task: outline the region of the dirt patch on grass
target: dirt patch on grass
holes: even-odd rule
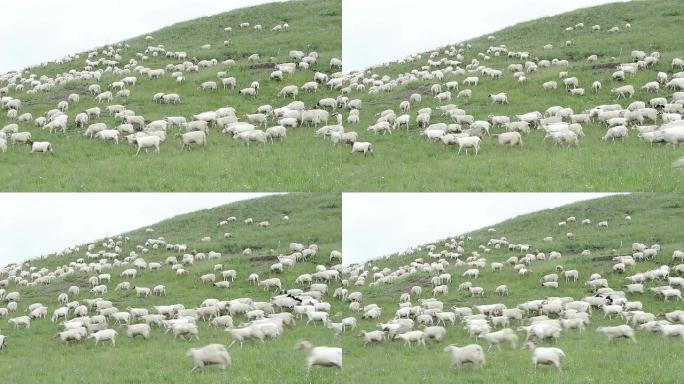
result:
[[[593,258],[589,259],[593,262],[605,262],[612,261],[613,257],[614,256],[599,256],[595,257],[591,257]]]
[[[423,95],[430,95],[430,90],[431,84],[416,84],[416,86],[411,88],[407,88],[399,91],[390,92],[382,95],[383,97],[377,100],[371,100],[366,103],[371,106],[378,105],[397,104],[404,100],[408,100],[411,94],[416,93]]]
[[[42,104],[55,104],[60,101],[67,99],[69,94],[74,93],[78,93],[79,95],[88,94],[88,85],[83,84],[81,85],[76,85],[70,88],[66,88],[61,91],[47,94],[40,98],[28,101],[25,104],[29,106],[33,105]]]
[[[270,63],[265,63],[253,64],[248,67],[250,70],[267,69],[273,69],[277,66],[275,65],[277,64],[273,63],[268,62]]]
[[[56,297],[59,293],[66,292],[70,286],[75,285],[81,287],[88,287],[88,280],[90,276],[79,276],[77,277],[70,277],[59,283],[55,283],[44,286],[37,294],[36,296],[53,295]]]
[[[249,258],[248,261],[251,263],[260,263],[274,261],[278,261],[277,256],[273,255],[272,256],[266,255],[262,255],[264,256],[254,256]]]
[[[615,69],[617,65],[618,64],[612,63],[604,63],[600,64],[595,64],[591,66],[591,69],[608,69],[610,68]]]

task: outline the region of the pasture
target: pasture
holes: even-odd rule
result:
[[[526,332],[516,332],[520,340],[514,349],[507,343],[486,353],[487,341],[470,337],[462,321],[446,325],[446,336],[443,341],[426,340],[426,346],[405,346],[401,340],[388,340],[363,347],[358,331],[379,329],[377,325],[393,318],[401,295],[415,286],[422,286],[422,296],[411,295],[411,305],[420,306],[420,299],[433,298],[431,279],[439,274],[422,272],[415,260],[420,258],[428,265],[442,259],[450,262],[445,271],[453,276],[447,295],[437,294],[436,299],[443,303],[444,311],[450,312],[452,307],[471,307],[476,315],[475,306],[500,303],[512,308],[530,300],[552,297],[571,297],[577,300],[594,295],[586,283],[592,273],[599,273],[615,291],[625,290],[626,277],[667,265],[671,268],[682,262],[671,259],[674,251],[684,248],[680,231],[684,206],[679,194],[632,194],[582,202],[517,217],[493,226],[496,232],[489,232],[487,228],[463,235],[463,242],[456,240],[464,249],[461,261],[472,260],[472,252],[477,252],[486,263],[478,278],[467,278],[461,275],[472,266],[456,266],[457,258],[428,256],[457,250],[445,246],[452,239],[440,239],[428,244],[417,245],[403,254],[385,256],[368,262],[357,273],[355,265],[347,266],[350,276],[368,270],[364,286],[357,286],[352,276],[349,291],[363,293],[362,307],[377,304],[383,309],[380,319],[361,320],[361,312],[344,311],[359,318],[358,330],[344,335],[345,376],[353,382],[361,381],[387,383],[400,381],[434,383],[447,383],[461,380],[474,383],[507,382],[522,383],[573,382],[679,383],[680,358],[684,345],[679,337],[664,338],[661,334],[636,329],[636,344],[620,339],[610,342],[605,335],[596,332],[597,327],[625,324],[621,317],[605,318],[602,309],[593,308],[589,323],[583,333],[576,329],[563,330],[558,341],[535,341],[537,346],[561,348],[566,354],[560,374],[554,366],[541,366],[534,372],[530,352],[520,350]],[[644,282],[645,293],[626,294],[627,301],[641,301],[644,311],[655,315],[657,320],[663,320],[661,313],[684,309],[683,302],[655,297],[649,288],[668,284],[666,279]],[[504,238],[511,244],[530,244],[530,254],[560,252],[562,258],[528,263],[530,274],[522,277],[505,261],[512,256],[522,258],[526,253],[509,251],[505,243],[498,249],[491,245],[490,240]],[[486,366],[481,370],[468,363],[460,370],[450,368],[451,357],[442,350],[451,343],[460,346],[476,342],[485,348]],[[615,256],[632,254],[632,242],[661,245],[661,249],[654,260],[638,263],[621,274],[612,272]],[[476,297],[458,287],[466,281],[485,289],[484,298]],[[542,276],[553,273],[559,274],[558,289],[541,287]],[[566,271],[574,269],[580,273],[577,282],[567,281],[557,269],[558,264]],[[385,284],[373,276],[379,272],[390,277],[400,269],[406,273]],[[508,286],[509,296],[500,296],[493,291],[501,284]],[[557,223],[575,215],[577,221],[560,228]],[[530,321],[512,320],[509,327],[514,330]],[[493,272],[490,265],[495,262],[505,263],[501,272]],[[608,220],[608,228],[597,228],[597,222]],[[592,225],[579,224],[585,218],[592,219]],[[574,232],[574,239],[566,239],[566,232]],[[554,238],[552,242],[542,242],[547,235]],[[585,250],[591,251],[589,256],[579,255]],[[419,271],[409,274],[412,265]],[[680,276],[672,269],[671,278]],[[427,250],[430,245],[436,246],[432,252]],[[631,221],[624,220],[626,215],[631,216]],[[492,326],[492,332],[502,328]]]
[[[120,277],[121,272],[132,264],[101,270],[112,275],[110,282],[101,282],[109,287],[108,293],[100,296],[89,292],[88,278],[98,273],[74,273],[55,278],[48,284],[19,286],[14,282],[3,288],[21,293],[18,311],[0,319],[0,334],[7,336],[7,344],[0,352],[0,375],[4,382],[75,382],[142,383],[228,381],[238,383],[268,382],[299,383],[309,382],[338,383],[343,379],[334,369],[313,367],[309,379],[305,377],[305,353],[294,349],[298,340],[307,339],[315,345],[339,346],[339,342],[324,326],[304,326],[306,318],[287,328],[277,340],[246,341],[241,348],[238,343],[229,349],[233,364],[222,374],[216,366],[207,366],[199,373],[190,373],[193,361],[184,355],[188,349],[214,343],[230,345],[230,334],[221,327],[209,327],[209,321],[198,320],[199,340],[174,339],[173,334],[153,324],[150,339],[127,338],[125,329],[109,318],[109,328],[117,330],[116,347],[105,341],[96,346],[92,339],[66,344],[53,336],[62,330],[60,324],[51,322],[49,317],[58,306],[57,296],[73,285],[81,287],[80,295],[68,299],[82,302],[99,296],[110,301],[123,312],[129,307],[146,308],[153,314],[155,305],[184,304],[186,308],[196,308],[207,298],[230,300],[249,297],[256,301],[267,301],[278,292],[249,284],[246,277],[257,272],[262,280],[271,277],[281,278],[284,289],[303,288],[293,282],[300,273],[311,273],[317,264],[333,265],[327,258],[331,251],[341,249],[340,223],[341,205],[340,196],[333,194],[290,194],[255,199],[183,215],[111,238],[122,239],[120,256],[109,259],[110,265],[125,258],[131,262],[130,252],[134,251],[148,262],[159,262],[163,266],[157,271],[140,269],[135,279]],[[161,237],[166,238],[169,244],[187,243],[189,254],[220,252],[219,259],[199,259],[183,266],[190,273],[178,277],[165,261],[168,256],[177,256],[179,261],[184,254],[161,247],[144,252],[136,246]],[[85,244],[78,248],[21,263],[22,270],[51,271],[72,266],[79,257],[98,264],[96,259],[88,258]],[[289,242],[318,245],[318,253],[313,258],[286,269],[282,274],[271,274],[268,267],[277,261],[277,254],[289,254]],[[48,307],[48,318],[34,320],[29,328],[14,328],[7,318],[24,315],[27,305],[39,302]],[[221,272],[215,269],[215,264],[223,264],[223,270],[235,269],[237,277],[226,290],[199,280],[200,275],[215,273],[221,282]],[[138,297],[132,286],[151,288],[158,284],[166,285],[166,296]],[[108,239],[93,240],[93,253],[101,250],[114,251],[100,246]],[[7,272],[14,266],[0,267],[0,279],[7,281]],[[123,281],[131,282],[131,290],[114,290]],[[221,227],[218,223],[233,215],[239,219]],[[233,319],[235,327],[248,320],[236,315]],[[256,227],[257,221],[270,220],[270,227]],[[255,218],[253,226],[242,223],[248,217]],[[251,248],[253,253],[248,256],[243,255],[244,248]],[[233,233],[231,238],[223,238],[226,232]],[[210,235],[211,241],[200,241]],[[70,310],[69,320],[75,318]],[[338,309],[334,303],[332,313]]]

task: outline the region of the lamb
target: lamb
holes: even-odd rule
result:
[[[479,368],[483,369],[485,362],[485,356],[482,347],[476,344],[471,344],[461,347],[452,344],[444,348],[444,352],[450,353],[452,358],[452,367],[460,369],[464,363],[472,363]]]
[[[535,347],[534,343],[528,341],[522,348],[532,352],[532,358],[535,370],[539,364],[546,365],[552,364],[556,366],[560,372],[562,372],[561,363],[562,359],[566,356],[564,352],[561,349],[552,347]]]
[[[610,342],[611,341],[616,338],[623,337],[628,338],[631,342],[636,342],[634,333],[634,329],[627,325],[618,325],[620,326],[604,327],[598,327],[595,332],[597,332],[606,334]]]
[[[14,324],[15,328],[17,328],[20,326],[25,326],[26,328],[30,328],[30,326],[31,320],[29,316],[20,316],[8,320],[9,323]]]
[[[109,340],[112,342],[112,346],[115,346],[115,338],[118,333],[114,330],[110,329],[103,329],[105,330],[100,330],[89,335],[88,338],[93,338],[95,341],[95,345],[97,345],[99,341],[104,341]]]
[[[342,365],[342,348],[322,346],[317,347],[305,340],[303,340],[297,343],[297,349],[304,350],[307,354],[307,359],[306,363],[307,367],[306,373],[307,377],[312,366],[333,367],[341,371]]]
[[[148,339],[150,334],[151,329],[149,324],[143,323],[141,324],[126,325],[126,330],[128,338],[133,338],[138,335],[143,337],[144,339]]]
[[[591,87],[593,92],[597,93],[601,90],[602,86],[601,82],[599,81],[594,81]]]
[[[190,372],[192,372],[198,369],[202,369],[206,365],[217,364],[222,371],[231,365],[231,358],[227,351],[225,346],[220,344],[210,344],[200,348],[191,348],[186,352],[186,356],[191,357],[194,365]]]

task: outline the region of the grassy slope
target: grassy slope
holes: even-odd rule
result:
[[[155,232],[150,234],[141,229],[126,234],[129,238],[124,253],[151,237],[164,236],[168,242],[184,242],[199,251],[217,251],[223,254],[222,260],[201,261],[188,268],[191,275],[178,279],[166,265],[160,272],[145,272],[130,282],[135,285],[151,287],[157,284],[167,285],[167,297],[136,298],[132,292],[115,292],[113,288],[121,281],[119,268],[113,269],[109,293],[101,297],[113,301],[118,308],[137,307],[151,308],[155,305],[181,303],[188,308],[196,307],[206,298],[230,299],[249,296],[256,300],[267,300],[270,296],[260,288],[250,287],[246,280],[249,273],[258,272],[263,279],[270,275],[268,269],[277,254],[286,253],[289,242],[316,243],[320,247],[318,255],[312,262],[300,263],[280,276],[284,287],[294,287],[295,276],[312,271],[315,264],[325,264],[330,251],[341,247],[341,196],[334,194],[291,194],[255,199],[183,215],[153,225]],[[199,322],[200,341],[174,341],[172,336],[153,327],[150,340],[127,340],[123,329],[110,325],[120,332],[115,349],[109,345],[95,347],[92,341],[66,346],[51,338],[56,332],[57,326],[48,320],[35,321],[29,329],[14,330],[5,320],[2,324],[2,334],[9,336],[8,348],[0,353],[0,375],[4,382],[58,382],[69,383],[94,381],[136,383],[163,382],[204,382],[230,379],[234,383],[274,382],[275,378],[285,383],[304,383],[304,354],[293,350],[296,340],[306,338],[318,345],[337,345],[330,331],[321,327],[304,327],[301,323],[285,332],[281,339],[260,344],[246,343],[242,349],[235,345],[230,351],[234,364],[225,375],[211,367],[202,374],[190,374],[191,362],[185,355],[186,348],[215,343],[228,344],[228,334]],[[81,295],[76,300],[95,297],[88,292],[86,275],[72,275],[45,287],[18,289],[22,296],[20,311],[36,301],[48,305],[50,314],[57,306],[56,296],[74,283],[82,285]],[[226,269],[237,269],[238,278],[227,291],[199,283],[198,276],[211,271],[215,263],[223,263]],[[83,256],[83,251],[77,255],[54,257],[32,262],[32,266],[53,269]],[[341,377],[330,370],[313,369],[311,378],[317,382],[338,382]],[[152,249],[144,258],[148,261],[162,261],[174,253]],[[271,228],[259,228],[242,224],[245,217],[271,221]],[[230,216],[238,216],[237,223],[218,228],[216,223]],[[252,247],[254,254],[250,259],[240,255],[244,247]],[[212,242],[200,243],[199,239],[207,235],[212,237]],[[233,239],[222,239],[225,231],[233,233]],[[291,218],[286,223],[279,218],[285,214]],[[243,321],[236,318],[236,325]]]
[[[56,153],[54,157],[30,156],[26,147],[13,147],[0,157],[0,184],[3,190],[22,191],[281,191],[337,191],[338,168],[330,166],[338,163],[341,152],[333,151],[314,137],[309,128],[291,130],[285,142],[249,149],[231,139],[213,131],[209,136],[209,147],[205,150],[196,148],[189,152],[181,153],[179,140],[172,137],[176,129],[171,130],[159,156],[150,154],[133,157],[134,149],[127,145],[89,141],[82,136],[83,131],[73,128],[75,115],[96,104],[87,93],[87,82],[72,82],[64,86],[55,87],[52,91],[31,96],[24,93],[9,93],[25,104],[21,112],[31,112],[35,118],[53,108],[71,92],[81,93],[81,102],[69,111],[71,130],[65,135],[59,134],[51,135],[30,124],[20,124],[20,129],[31,131],[35,141],[45,140],[52,141]],[[166,116],[186,116],[227,106],[235,107],[241,119],[260,105],[269,104],[277,107],[289,103],[276,95],[282,86],[290,84],[300,85],[312,80],[314,71],[329,72],[328,64],[331,58],[341,56],[341,4],[339,0],[306,0],[262,5],[180,23],[151,33],[156,39],[150,43],[141,36],[125,41],[131,46],[122,53],[124,63],[150,45],[164,44],[167,50],[188,52],[188,56],[200,59],[235,59],[238,63],[233,68],[221,65],[186,76],[187,81],[179,86],[169,75],[159,80],[149,80],[137,74],[139,84],[131,88],[131,96],[127,101],[115,97],[112,104],[123,104],[148,120],[162,119]],[[268,65],[250,67],[245,59],[254,52],[262,55],[259,64],[288,62],[288,52],[293,49],[320,53],[319,62],[309,71],[300,71],[280,82],[268,81],[271,70]],[[203,81],[216,80],[217,71],[228,71],[228,76],[235,76],[238,83],[237,89],[205,92],[196,89]],[[74,68],[83,69],[86,55],[82,54],[79,60],[65,64],[50,64],[44,68],[35,68],[31,73],[53,77]],[[152,95],[157,92],[178,93],[182,99],[181,105],[160,105],[152,102]],[[254,99],[238,96],[237,90],[249,86],[254,79],[261,82],[260,95]],[[162,68],[170,62],[179,63],[161,56],[138,63],[149,68]],[[329,91],[300,95],[298,99],[312,106]],[[264,31],[242,30],[237,25],[245,21],[264,24]],[[112,82],[125,77],[105,74],[100,83],[104,89]],[[288,21],[290,29],[280,32],[271,32],[272,26]],[[104,116],[96,122],[106,122],[109,128],[118,125],[113,119]],[[3,112],[0,117],[0,127],[10,123]],[[200,45],[212,43],[212,50],[200,50]],[[223,47],[223,40],[232,40],[230,47]],[[233,27],[232,33],[222,31],[225,26]]]
[[[492,237],[506,236],[512,243],[528,243],[546,252],[557,250],[563,254],[562,260],[535,263],[531,267],[534,272],[530,278],[521,278],[509,267],[496,275],[486,268],[474,284],[486,288],[486,299],[472,299],[456,287],[466,279],[460,276],[465,269],[450,267],[446,270],[454,276],[449,294],[442,299],[446,308],[501,302],[510,307],[528,300],[548,296],[571,296],[578,299],[590,294],[583,283],[591,273],[598,272],[608,279],[611,287],[618,289],[625,283],[624,276],[611,273],[612,262],[607,258],[615,248],[620,255],[631,254],[631,242],[658,243],[663,247],[656,262],[642,263],[628,270],[628,274],[653,268],[663,264],[672,265],[671,257],[673,249],[684,249],[684,239],[681,234],[684,212],[683,196],[664,194],[638,194],[603,198],[521,216],[496,225],[497,232],[492,236],[484,229],[471,233],[472,240],[466,243],[465,250],[467,254]],[[623,340],[610,344],[605,337],[594,332],[595,327],[608,324],[615,325],[622,323],[619,319],[603,320],[601,311],[595,311],[588,329],[582,335],[575,331],[564,331],[558,344],[568,355],[564,363],[565,374],[560,375],[553,369],[543,366],[536,375],[527,352],[504,347],[499,351],[486,352],[487,365],[482,373],[468,365],[460,373],[449,369],[450,356],[442,351],[444,346],[450,344],[464,345],[472,342],[460,325],[449,327],[446,341],[438,344],[429,343],[427,348],[404,348],[396,341],[363,349],[358,338],[350,337],[343,339],[347,373],[354,383],[362,381],[384,383],[400,381],[419,383],[452,383],[456,378],[473,383],[487,383],[507,381],[526,383],[590,383],[673,383],[681,381],[679,372],[680,360],[677,356],[684,352],[684,344],[679,340],[663,340],[661,336],[637,331],[637,344],[628,344]],[[384,308],[382,320],[392,318],[400,294],[417,284],[425,286],[423,297],[429,297],[429,276],[417,274],[396,281],[393,285],[360,289],[364,294],[364,304],[377,303]],[[562,279],[558,290],[543,290],[538,283],[540,277],[553,271],[556,264],[581,272],[578,283],[567,283]],[[658,313],[682,308],[682,302],[661,302],[648,293],[643,295],[628,295],[628,299],[643,301],[645,311]],[[377,261],[374,265],[395,269],[418,257],[428,258],[425,251],[412,256],[391,256],[388,260]],[[590,217],[595,225],[581,226],[579,222],[564,229],[558,227],[556,223],[573,214],[579,220]],[[516,253],[492,249],[492,253],[486,256],[488,262],[505,260]],[[492,292],[500,284],[508,285],[511,296],[500,298]],[[360,321],[360,329],[374,329],[376,321]],[[610,228],[599,230],[594,223],[604,219],[609,221]],[[577,255],[584,249],[590,249],[593,255],[585,259]],[[553,244],[541,243],[544,236],[555,236]],[[576,240],[565,240],[565,232],[575,232]],[[632,216],[632,222],[626,222],[623,218],[626,213]],[[647,286],[661,285],[650,282]],[[511,327],[518,328],[515,321]]]
[[[609,145],[600,141],[605,131],[602,126],[591,124],[584,127],[586,137],[581,140],[580,148],[560,149],[542,141],[543,134],[535,132],[525,137],[523,150],[502,148],[493,139],[485,138],[480,156],[457,156],[454,151],[445,152],[440,144],[431,144],[419,135],[414,121],[412,131],[395,132],[392,136],[375,136],[364,129],[374,122],[376,113],[389,108],[398,111],[399,103],[415,92],[423,93],[423,103],[412,109],[412,120],[418,108],[439,106],[428,93],[432,81],[418,81],[397,87],[393,92],[382,94],[353,93],[364,101],[359,140],[371,140],[376,146],[376,159],[348,158],[343,164],[343,187],[345,191],[386,190],[391,191],[678,191],[684,179],[682,173],[670,168],[670,162],[682,155],[682,150],[649,145],[639,141],[633,131],[625,142]],[[568,59],[572,63],[567,69],[588,91],[594,79],[603,82],[603,92],[582,97],[571,97],[563,88],[557,72],[567,68],[551,67],[528,75],[528,84],[520,87],[505,68],[510,64],[525,61],[509,60],[502,55],[480,63],[489,67],[504,70],[504,78],[500,80],[481,79],[480,86],[472,87],[473,97],[466,101],[454,97],[453,102],[477,119],[486,119],[489,114],[510,116],[536,110],[543,111],[554,104],[572,107],[576,113],[600,104],[612,104],[616,100],[608,91],[617,85],[609,79],[614,69],[610,57],[617,57],[613,64],[628,62],[631,50],[660,51],[663,57],[658,65],[626,80],[637,88],[635,100],[648,100],[653,97],[670,97],[671,91],[661,90],[657,95],[641,91],[640,86],[655,79],[657,71],[672,72],[670,64],[673,57],[683,57],[684,48],[674,36],[683,34],[681,3],[676,0],[654,0],[602,5],[523,23],[495,32],[496,41],[490,43],[485,36],[471,40],[472,48],[466,51],[464,65],[492,45],[504,44],[512,51],[528,51],[541,59]],[[421,60],[403,64],[395,63],[371,69],[372,73],[394,77],[427,64],[428,53]],[[493,106],[487,95],[507,91],[510,104]],[[540,84],[555,79],[561,86],[557,91],[542,92]],[[583,21],[586,27],[581,31],[565,32],[564,28]],[[600,55],[596,67],[586,64],[585,59],[592,54]],[[604,31],[615,25],[620,26],[621,33],[610,34]],[[599,33],[591,33],[592,24],[600,24],[604,30]],[[446,76],[443,82],[456,80],[461,84],[464,77]],[[448,121],[433,114],[432,123]],[[553,50],[541,49],[547,43],[555,45]],[[565,40],[574,40],[573,46],[565,48]],[[626,21],[632,24],[631,30],[622,29]]]

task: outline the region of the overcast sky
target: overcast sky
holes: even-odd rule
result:
[[[495,32],[505,27],[521,22],[562,13],[575,9],[613,2],[617,0],[520,0],[514,1],[496,0],[343,0],[343,59],[345,71],[357,70],[403,58],[411,54],[430,50],[439,47]]]
[[[129,0],[106,1],[100,0],[20,0],[18,1],[2,1],[0,15],[0,36],[2,40],[2,54],[0,54],[0,73],[23,68],[60,58],[67,54],[79,52],[151,32],[174,23],[204,16],[208,16],[238,8],[282,0],[153,0],[149,1]]]
[[[25,193],[21,194],[2,194],[3,209],[0,218],[0,266],[13,262],[20,262],[33,257],[60,251],[69,246],[81,244],[153,224],[176,215],[222,205],[237,201],[259,197],[268,194],[240,193],[96,193],[92,194],[86,193],[63,194],[59,193]]]
[[[523,214],[564,205],[577,201],[597,198],[610,194],[586,193],[344,193],[343,198],[343,263],[349,264],[368,260],[402,251],[410,247],[493,225],[510,218]]]

